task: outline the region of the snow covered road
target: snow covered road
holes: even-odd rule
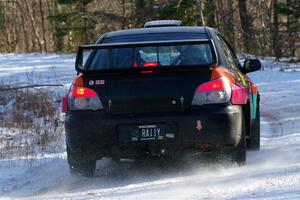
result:
[[[192,163],[188,166],[180,165],[176,167],[164,163],[156,162],[137,163],[128,161],[117,164],[108,159],[98,161],[96,175],[93,179],[74,177],[69,174],[65,153],[40,155],[29,159],[18,158],[7,160],[0,160],[0,199],[124,199],[224,199],[300,199],[300,72],[285,72],[261,71],[249,75],[259,86],[261,93],[261,113],[262,121],[261,150],[257,152],[247,152],[247,166],[239,167],[197,162]],[[56,67],[46,69],[58,71],[62,85],[69,82],[74,73],[71,64],[71,58],[63,56],[59,59],[66,59],[65,64],[69,66],[65,68],[61,64]],[[29,72],[25,70],[17,72],[18,78],[6,71],[7,66],[0,65],[0,74],[1,80],[24,80]],[[46,76],[47,70],[36,80],[53,80]]]

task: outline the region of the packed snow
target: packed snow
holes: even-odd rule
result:
[[[247,151],[247,163],[244,167],[240,167],[199,161],[189,162],[188,166],[180,163],[176,165],[158,162],[143,162],[123,161],[119,165],[108,159],[104,159],[97,162],[97,170],[94,178],[75,177],[69,174],[65,152],[57,153],[46,153],[38,155],[5,159],[0,160],[0,199],[139,199],[256,199],[300,199],[300,73],[295,70],[281,70],[275,66],[272,70],[267,67],[273,65],[271,61],[263,64],[269,70],[256,72],[248,74],[259,87],[261,95],[261,151]],[[40,54],[0,54],[0,82],[7,85],[14,84],[20,85],[33,84],[60,84],[67,86],[76,74],[74,70],[74,55]],[[295,64],[291,68],[300,69],[300,64]],[[62,92],[68,87],[62,87]]]

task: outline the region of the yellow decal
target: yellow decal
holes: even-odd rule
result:
[[[238,71],[237,70],[237,74],[239,75],[241,82],[242,80],[242,85],[244,86],[248,86],[247,85],[246,81],[242,73]]]

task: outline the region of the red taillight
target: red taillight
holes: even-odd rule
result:
[[[74,97],[85,97],[90,98],[97,97],[97,93],[94,91],[90,89],[82,87],[76,86],[75,85],[72,89],[72,91],[71,95]]]
[[[147,62],[143,64],[143,67],[158,67],[158,63],[156,62]]]
[[[220,79],[216,79],[218,80],[214,80],[207,83],[203,84],[198,87],[197,92],[212,91],[219,91],[223,89],[224,87],[224,82]]]
[[[221,77],[221,78],[205,83],[199,86],[195,92],[192,102],[192,105],[198,105],[211,104],[224,103],[229,101],[231,96],[231,89],[229,80],[225,77]]]
[[[103,106],[101,101],[96,92],[91,89],[79,86],[74,85],[71,87],[71,91],[68,96],[68,108],[71,110],[98,110],[103,109]]]

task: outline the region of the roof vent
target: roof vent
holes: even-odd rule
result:
[[[147,22],[144,24],[144,28],[157,27],[161,27],[176,26],[181,26],[182,22],[183,21],[177,20],[159,20],[155,21],[151,21]]]

